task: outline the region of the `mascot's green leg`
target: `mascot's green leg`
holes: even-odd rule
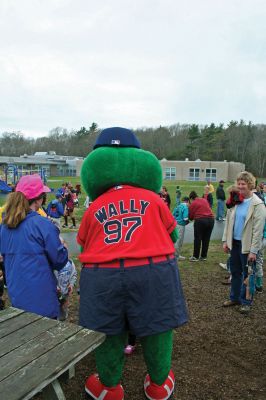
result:
[[[141,343],[143,350],[144,357],[151,380],[158,385],[162,385],[166,379],[168,375],[171,368],[171,360],[173,344],[173,330],[141,338]]]
[[[126,340],[126,333],[119,335],[111,336],[107,336],[105,341],[95,350],[96,365],[100,380],[102,384],[108,387],[112,387],[117,385],[121,380],[124,363],[124,348]]]

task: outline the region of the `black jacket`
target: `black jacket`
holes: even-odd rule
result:
[[[224,188],[223,190],[223,186],[219,185],[216,190],[216,197],[217,199],[225,201],[226,198]]]

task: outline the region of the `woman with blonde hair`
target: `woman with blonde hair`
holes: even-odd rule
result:
[[[9,195],[6,205],[5,213],[0,230],[0,252],[4,258],[5,269],[8,291],[12,306],[48,317],[53,318],[57,318],[59,314],[59,304],[57,296],[56,281],[53,271],[55,269],[59,270],[64,267],[68,260],[68,252],[59,239],[59,231],[50,220],[41,216],[37,212],[42,204],[45,193],[51,191],[48,187],[44,185],[38,174],[24,176],[20,179],[16,187],[16,191]]]
[[[265,207],[263,203],[252,191],[255,186],[255,177],[250,173],[246,171],[239,173],[236,180],[236,185],[240,195],[244,200],[236,204],[227,211],[226,221],[223,236],[223,248],[225,252],[231,254],[230,263],[231,274],[232,276],[231,282],[230,299],[224,302],[222,306],[226,307],[240,305],[240,312],[244,313],[248,313],[252,304],[253,298],[253,288],[250,287],[250,282],[249,275],[253,275],[252,266],[256,260],[257,254],[261,247],[262,242],[263,230],[265,222]]]
[[[206,199],[211,209],[212,209],[213,205],[213,197],[211,191],[210,193],[210,188],[207,184],[204,188],[204,193],[202,197]]]

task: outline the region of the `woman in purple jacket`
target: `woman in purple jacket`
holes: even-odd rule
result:
[[[6,205],[5,216],[0,227],[0,252],[4,259],[7,284],[9,296],[11,300],[12,306],[48,317],[53,318],[57,318],[59,314],[59,304],[57,296],[56,281],[53,271],[55,269],[59,270],[64,267],[68,260],[68,252],[59,239],[59,231],[50,220],[41,216],[36,211],[42,206],[44,194],[50,191],[48,187],[44,185],[39,175],[31,175],[23,176],[17,184],[15,192],[10,194]]]

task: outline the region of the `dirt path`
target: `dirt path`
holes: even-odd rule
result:
[[[246,317],[239,313],[237,307],[226,309],[221,307],[222,302],[228,297],[228,287],[221,284],[224,279],[225,273],[217,266],[221,256],[220,245],[213,243],[211,247],[211,254],[207,263],[191,263],[184,261],[180,266],[183,285],[190,315],[190,323],[175,331],[175,337],[173,355],[173,367],[176,377],[176,388],[172,399],[181,400],[248,400],[266,400],[266,293],[257,295],[251,315]],[[127,358],[122,383],[125,388],[125,400],[144,400],[142,385],[146,370],[143,359],[140,344],[134,354]],[[85,378],[95,370],[93,356],[89,355],[85,360],[78,364],[76,371],[76,377],[64,386],[67,400],[88,399],[83,389]],[[77,311],[76,306],[72,309],[72,320],[76,320]],[[184,254],[188,256],[191,247],[186,244]]]

